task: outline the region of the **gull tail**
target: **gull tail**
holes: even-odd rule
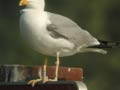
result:
[[[87,48],[102,48],[100,49],[105,48],[113,48],[119,46],[120,44],[119,42],[104,41],[100,40],[99,39],[100,44],[98,45],[90,46]]]
[[[98,45],[91,46],[87,47],[89,51],[96,52],[104,54],[108,53],[107,52],[107,51],[102,49],[107,48],[112,48],[116,47],[120,45],[120,43],[116,42],[104,41],[99,40],[100,44]]]

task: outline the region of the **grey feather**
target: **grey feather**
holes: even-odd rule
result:
[[[84,47],[95,45],[99,43],[97,40],[98,39],[96,39],[86,31],[81,28],[74,22],[68,18],[61,15],[55,14],[48,12],[47,11],[50,20],[52,23],[53,24],[49,24],[47,27],[48,30],[54,38],[63,38],[67,39],[71,42],[75,44],[77,46],[86,46]]]
[[[56,38],[61,38],[68,39],[68,38],[57,32],[56,29],[58,29],[56,25],[54,24],[49,24],[47,27],[47,29],[52,37],[58,39]]]

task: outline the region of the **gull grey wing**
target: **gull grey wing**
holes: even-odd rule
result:
[[[68,39],[68,38],[61,34],[56,31],[55,29],[58,29],[56,25],[54,24],[49,24],[47,27],[47,29],[52,37],[55,38],[61,38]]]
[[[99,44],[99,42],[92,36],[86,31],[81,28],[74,22],[68,18],[61,15],[55,14],[48,12],[47,13],[51,22],[52,23],[48,25],[47,28],[48,30],[54,38],[56,37],[68,39],[69,41],[73,43],[77,46],[85,46],[85,47]]]

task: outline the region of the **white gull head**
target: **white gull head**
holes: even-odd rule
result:
[[[20,0],[19,5],[20,6],[26,6],[26,8],[35,9],[39,9],[44,10],[45,6],[45,0]]]

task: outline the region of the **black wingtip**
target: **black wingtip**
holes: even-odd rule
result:
[[[116,46],[119,46],[120,44],[119,42],[116,42]]]
[[[99,39],[100,45],[89,46],[89,48],[114,48],[119,46],[120,44],[119,42],[104,41],[100,40]]]
[[[120,43],[117,42],[113,44],[116,44],[112,46],[114,47],[116,47],[120,46]]]
[[[99,40],[101,46],[111,47],[112,48],[116,47],[120,45],[120,43],[118,42],[106,41]]]

